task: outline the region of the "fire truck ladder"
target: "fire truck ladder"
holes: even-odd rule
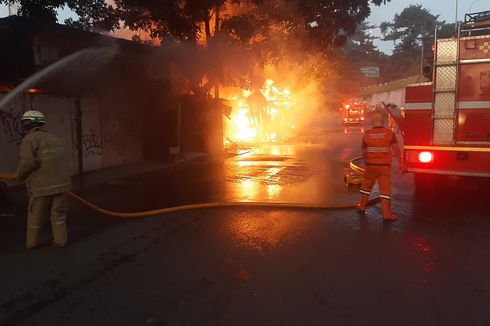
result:
[[[432,119],[432,129],[433,127],[432,143],[436,145],[453,145],[455,137],[455,131],[458,105],[457,96],[457,88],[459,69],[459,42],[460,34],[458,30],[458,38],[444,39],[437,40],[434,70],[434,77]]]

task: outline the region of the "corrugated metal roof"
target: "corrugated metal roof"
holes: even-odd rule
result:
[[[385,83],[381,84],[373,85],[362,89],[360,96],[368,96],[374,94],[388,92],[398,89],[402,89],[411,84],[427,82],[431,81],[422,75],[417,75],[406,78],[400,79]]]

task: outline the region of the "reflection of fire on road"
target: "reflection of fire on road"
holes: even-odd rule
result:
[[[252,90],[242,90],[240,95],[235,94],[228,97],[233,107],[230,118],[226,127],[226,134],[228,141],[249,142],[256,142],[284,140],[291,136],[291,131],[295,126],[293,120],[293,98],[291,92],[286,89],[281,89],[275,86],[274,81],[267,79],[263,88]]]

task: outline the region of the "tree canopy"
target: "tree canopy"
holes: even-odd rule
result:
[[[240,13],[226,12],[219,20],[242,40],[248,39],[263,31],[261,24],[278,24],[282,26],[282,32],[298,36],[308,36],[309,44],[319,48],[343,44],[355,31],[358,25],[370,15],[370,3],[378,5],[391,0],[113,0],[108,2],[104,0],[0,0],[0,4],[16,4],[21,15],[45,21],[56,21],[57,10],[66,6],[78,14],[78,19],[69,19],[67,22],[79,28],[113,30],[119,28],[120,23],[132,30],[143,30],[160,39],[171,38],[182,40],[199,38],[202,31],[201,24],[206,24],[205,32],[209,38],[211,34],[210,19],[216,9],[235,5],[250,8]]]
[[[320,83],[328,88],[341,78],[342,73],[351,65],[339,55],[337,49],[358,33],[363,33],[358,28],[371,13],[370,5],[382,5],[391,0],[109,0],[0,0],[0,4],[17,4],[21,15],[36,19],[55,22],[57,18],[57,11],[66,6],[79,16],[65,22],[80,29],[114,31],[123,27],[136,31],[144,31],[152,38],[161,40],[162,44],[187,73],[190,77],[195,94],[206,92],[218,81],[223,84],[248,85],[259,84],[266,66],[283,67],[277,71],[293,70],[299,75],[298,84],[312,79],[324,81]],[[359,58],[366,52],[377,55],[371,40],[364,43],[358,53]],[[208,81],[205,86],[201,84],[204,75]],[[205,47],[195,47],[204,40]]]
[[[219,18],[223,26],[239,40],[246,42],[264,32],[267,27],[274,26],[277,32],[281,32],[289,35],[308,37],[309,44],[319,48],[343,44],[355,31],[358,25],[368,17],[370,13],[369,3],[380,4],[390,0],[240,0],[115,0],[115,8],[123,23],[131,29],[144,29],[160,39],[168,37],[179,39],[198,39],[202,33],[201,24],[206,26],[206,35],[210,36],[209,20],[219,7],[223,12],[223,16]]]
[[[434,32],[437,26],[438,37],[446,38],[452,36],[455,29],[454,25],[439,20],[439,16],[431,14],[431,12],[420,5],[411,5],[394,16],[393,20],[384,22],[379,26],[382,33],[381,40],[390,41],[395,43],[393,54],[389,55],[379,52],[373,44],[373,37],[367,32],[376,27],[365,24],[360,25],[356,33],[349,40],[343,50],[344,55],[349,62],[353,73],[356,77],[356,83],[362,84],[386,82],[415,75],[422,71],[421,64],[429,68],[426,77],[431,78],[430,69],[433,55],[432,46],[434,39]],[[362,66],[375,66],[380,67],[381,73],[378,79],[368,79],[361,76],[358,68]]]

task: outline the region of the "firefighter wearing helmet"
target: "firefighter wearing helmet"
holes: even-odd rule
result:
[[[29,197],[27,224],[26,247],[30,249],[37,247],[40,229],[47,218],[50,217],[53,235],[53,247],[63,247],[67,245],[67,232],[66,221],[67,202],[64,192],[71,190],[71,178],[66,164],[64,149],[60,140],[41,128],[46,122],[44,115],[38,111],[31,110],[24,113],[21,119],[22,126],[26,132],[20,147],[20,158],[16,172],[0,174],[0,179],[25,181]]]
[[[387,113],[383,105],[379,103],[371,114],[371,120],[373,128],[365,132],[362,143],[363,157],[366,163],[366,167],[363,180],[360,191],[360,201],[357,206],[362,215],[365,211],[369,196],[376,180],[379,184],[381,205],[383,213],[383,217],[385,221],[394,221],[398,218],[391,212],[391,166],[393,153],[399,159],[400,153],[395,136],[392,131],[384,126]]]

